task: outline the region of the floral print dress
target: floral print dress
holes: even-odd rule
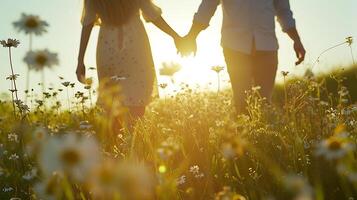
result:
[[[114,99],[120,99],[125,106],[144,106],[151,102],[153,93],[157,91],[156,78],[150,43],[139,12],[132,16],[130,20],[123,25],[119,27],[101,25],[99,35],[97,46],[97,65],[99,84],[103,84],[116,85],[120,87],[120,92],[113,94],[119,97]],[[153,21],[160,17],[162,13],[160,8],[159,8],[149,1],[142,1],[141,6],[141,10],[146,21]],[[83,17],[82,21],[83,25],[93,23],[96,19],[96,14],[86,2],[86,12]],[[101,100],[101,89],[99,93],[98,103],[100,104]]]

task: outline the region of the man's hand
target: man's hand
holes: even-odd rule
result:
[[[183,39],[184,41],[183,37],[177,36],[179,37],[175,37],[173,38],[174,40],[175,45],[177,50],[177,54],[181,54],[181,52],[183,49],[184,42]]]
[[[289,36],[294,42],[294,48],[296,55],[297,59],[298,59],[295,63],[295,65],[299,65],[300,64],[304,61],[305,57],[306,51],[302,43],[298,32],[296,28],[297,27],[293,27],[289,29],[286,32]]]
[[[183,56],[188,56],[192,54],[193,53],[195,57],[197,50],[197,38],[200,32],[208,27],[205,25],[200,23],[194,22],[192,25],[190,30],[188,34],[176,43],[177,48],[179,53]]]
[[[85,62],[78,62],[76,73],[78,81],[84,84],[85,82],[86,73],[86,69],[84,63]]]
[[[298,61],[295,62],[296,65],[298,65],[302,63],[304,61],[305,57],[306,51],[301,41],[299,40],[298,40],[294,42],[294,48]]]

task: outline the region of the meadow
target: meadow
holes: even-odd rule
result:
[[[18,200],[23,199],[113,200],[146,200],[156,199],[165,200],[198,199],[235,200],[324,200],[357,199],[357,162],[356,158],[357,126],[357,69],[353,66],[324,75],[315,75],[308,71],[304,77],[291,78],[289,72],[283,72],[284,83],[276,86],[273,103],[269,103],[259,95],[259,87],[252,88],[247,95],[248,115],[237,115],[232,104],[232,95],[229,89],[203,92],[183,84],[176,95],[167,95],[152,102],[146,112],[144,118],[140,119],[132,130],[115,128],[119,118],[125,120],[126,108],[110,98],[112,92],[120,92],[120,88],[106,91],[107,98],[103,103],[111,107],[112,112],[108,113],[95,105],[97,90],[89,78],[81,91],[76,91],[75,84],[61,77],[57,87],[47,87],[41,82],[42,92],[35,91],[25,86],[18,86],[16,80],[20,77],[30,78],[28,74],[16,74],[16,66],[12,65],[11,52],[20,44],[16,39],[1,40],[2,47],[8,48],[11,74],[1,78],[11,82],[11,88],[1,97],[0,108],[0,199]],[[47,50],[32,50],[32,36],[43,35],[48,24],[37,16],[24,15],[14,26],[29,36],[30,50],[24,60],[30,70],[44,74],[44,69],[58,64],[57,54]],[[159,74],[171,77],[180,69],[180,65],[164,65]],[[217,65],[211,69],[217,73],[218,79],[223,67]],[[339,45],[352,44],[352,37]],[[160,84],[161,91],[167,89],[167,84]],[[25,95],[18,95],[25,89]]]
[[[335,73],[324,78],[307,75],[301,78],[289,79],[281,86],[277,86],[273,104],[269,104],[259,96],[259,87],[253,88],[248,94],[249,115],[235,115],[231,100],[231,90],[225,90],[217,93],[196,91],[184,85],[178,95],[154,100],[149,107],[144,118],[140,120],[132,131],[122,130],[113,132],[112,125],[115,116],[123,115],[127,110],[119,104],[115,104],[114,113],[106,114],[99,107],[90,106],[90,94],[96,91],[89,85],[85,86],[89,93],[77,92],[70,100],[70,106],[57,100],[58,93],[65,93],[71,84],[64,81],[61,88],[49,88],[42,97],[30,96],[31,110],[23,102],[14,100],[16,105],[15,111],[10,99],[0,102],[0,142],[0,199],[171,199],[300,199],[354,199],[357,195],[356,141],[357,125],[357,105],[354,105],[356,76],[344,78],[354,70],[346,70],[342,73]],[[354,84],[350,84],[349,80],[354,80]]]

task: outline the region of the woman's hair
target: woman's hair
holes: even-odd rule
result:
[[[87,12],[86,11],[85,9],[93,9],[92,12],[96,13],[97,17],[95,24],[98,25],[103,24],[108,25],[119,26],[125,24],[134,14],[138,13],[140,8],[139,3],[140,0],[84,0],[85,5],[87,3],[91,6],[84,6],[84,10],[83,13]]]

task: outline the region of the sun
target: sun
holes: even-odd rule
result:
[[[157,71],[158,83],[161,84],[168,84],[172,91],[180,89],[180,84],[187,84],[193,88],[200,88],[201,90],[208,89],[216,89],[217,76],[215,72],[211,70],[212,66],[220,65],[221,66],[225,66],[222,47],[220,45],[220,33],[213,30],[208,31],[204,33],[199,37],[197,42],[198,46],[198,50],[197,54],[186,57],[182,57],[176,53],[177,51],[173,41],[151,25],[146,25],[151,45],[153,57]],[[181,64],[182,69],[174,75],[175,86],[172,86],[172,81],[166,77],[160,76],[160,70],[164,62],[171,62]],[[227,82],[227,76],[226,71],[222,73],[223,81]],[[211,42],[206,42],[207,37],[210,38]],[[180,30],[180,27],[176,29]],[[185,29],[182,26],[181,29]]]

